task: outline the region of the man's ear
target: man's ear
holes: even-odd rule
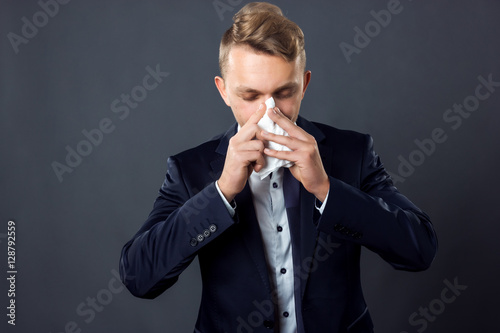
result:
[[[225,82],[223,78],[219,76],[216,76],[214,80],[215,82],[215,84],[222,98],[226,104],[227,106],[231,107],[226,91]]]
[[[309,70],[304,73],[303,84],[302,98],[304,97],[306,90],[310,82],[312,73],[311,72],[310,70]]]

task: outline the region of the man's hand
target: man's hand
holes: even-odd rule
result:
[[[290,135],[286,136],[277,135],[263,131],[261,133],[263,138],[268,141],[272,141],[285,146],[291,149],[291,151],[278,151],[265,148],[264,152],[266,155],[293,162],[295,163],[290,169],[293,176],[300,181],[306,190],[314,195],[319,200],[323,202],[328,194],[330,186],[329,179],[324,169],[316,141],[313,136],[306,132],[295,124],[276,108],[267,112],[269,117]]]
[[[266,112],[265,104],[261,104],[259,108],[230,140],[225,161],[224,168],[218,182],[219,189],[228,201],[232,201],[236,195],[242,191],[248,178],[255,169],[256,172],[260,171],[265,164],[264,153],[264,145],[260,127],[257,124]]]

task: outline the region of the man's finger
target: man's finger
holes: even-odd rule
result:
[[[299,143],[300,145],[300,141],[289,136],[279,135],[274,134],[266,131],[260,131],[259,133],[265,141],[269,141],[277,143],[287,147],[288,148],[292,150],[295,150],[300,148]]]
[[[260,140],[250,140],[239,145],[239,146],[238,150],[243,151],[257,151],[262,152],[264,148],[264,143]]]
[[[296,125],[279,110],[276,106],[273,110],[268,111],[268,116],[277,124],[282,128],[291,136],[298,138],[302,140],[307,140],[307,136],[305,135],[305,131]]]
[[[247,121],[241,128],[238,134],[241,140],[245,141],[250,140],[256,137],[260,140],[261,138],[260,134],[258,134],[260,128],[259,128],[257,124],[264,115],[266,111],[265,104],[261,104],[258,110],[253,114],[251,116]]]
[[[271,157],[274,157],[281,160],[286,160],[292,162],[297,163],[297,153],[293,151],[278,151],[267,148],[264,149],[264,154]]]
[[[261,154],[255,161],[254,164],[253,168],[255,172],[259,172],[265,165],[265,160],[264,155]]]
[[[265,104],[260,104],[258,110],[253,114],[252,115],[245,124],[257,124],[264,115],[266,111],[266,109]]]

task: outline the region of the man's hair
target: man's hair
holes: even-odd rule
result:
[[[219,66],[221,74],[224,78],[229,53],[232,47],[236,45],[245,45],[250,47],[258,53],[280,56],[288,62],[292,62],[299,56],[304,69],[305,69],[306,58],[304,46],[304,34],[298,25],[284,16],[280,8],[274,5],[264,2],[254,2],[246,5],[233,16],[234,23],[224,34],[221,40],[219,52]]]

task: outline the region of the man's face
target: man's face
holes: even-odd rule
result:
[[[233,46],[228,56],[225,78],[216,77],[215,82],[226,104],[231,107],[235,118],[239,125],[243,126],[250,117],[266,99],[273,97],[278,108],[290,119],[295,122],[298,116],[301,103],[310,79],[311,71],[304,72],[299,57],[290,63],[280,57],[259,53],[247,46]]]

